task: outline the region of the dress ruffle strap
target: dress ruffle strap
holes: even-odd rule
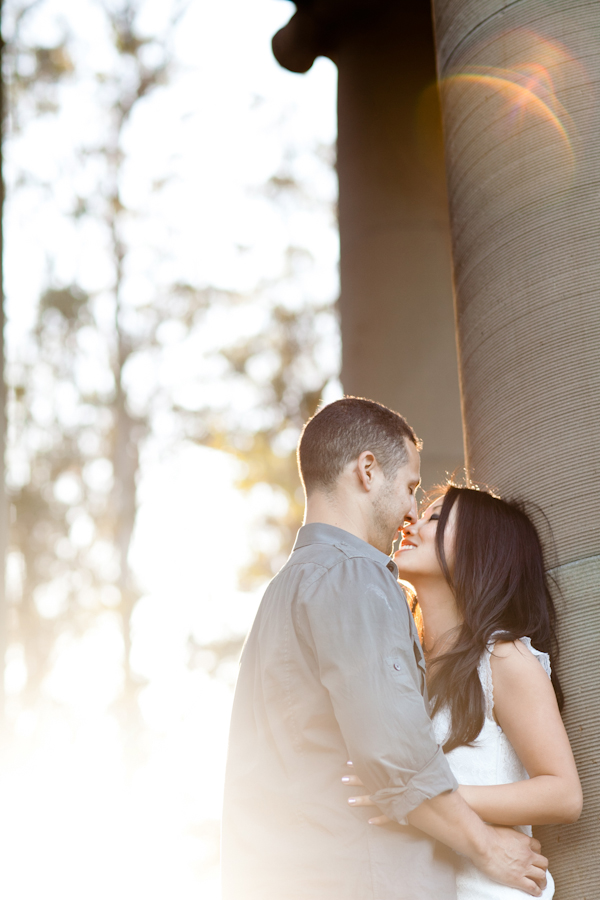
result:
[[[491,720],[494,720],[493,711],[494,706],[493,687],[493,683],[490,659],[491,655],[494,651],[496,634],[500,633],[494,633],[489,641],[486,649],[482,655],[478,667],[478,672],[484,695],[485,709],[485,717]],[[538,660],[549,678],[551,677],[551,664],[549,654],[533,647],[529,636],[523,636],[519,639]]]

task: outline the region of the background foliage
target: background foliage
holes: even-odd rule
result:
[[[66,266],[49,240],[45,279],[34,321],[19,344],[10,347],[8,475],[12,510],[9,563],[9,657],[21,661],[21,689],[12,692],[13,712],[40,702],[44,682],[67,639],[75,639],[106,613],[118,619],[123,644],[123,683],[114,707],[131,747],[145,729],[136,700],[145,683],[132,664],[132,616],[142,592],[131,567],[130,552],[139,506],[138,485],[145,447],[153,443],[165,448],[186,440],[232,454],[242,463],[239,488],[261,498],[252,561],[240,574],[242,588],[252,590],[276,572],[288,554],[301,519],[302,496],[295,463],[295,448],[302,425],[322,399],[337,392],[338,338],[335,311],[330,302],[310,295],[312,256],[309,247],[290,242],[281,255],[279,270],[241,291],[187,278],[147,223],[160,216],[160,198],[178,177],[176,166],[152,174],[148,193],[129,187],[137,156],[132,137],[153,96],[175,91],[179,74],[173,42],[185,7],[175,2],[164,5],[160,29],[147,30],[143,1],[94,4],[104,50],[98,61],[83,58],[66,16],[54,17],[54,41],[40,44],[37,19],[48,2],[7,4],[4,75],[9,107],[10,197],[59,206],[67,234],[80,237],[101,272],[93,289],[75,266]],[[257,191],[286,223],[298,216],[332,215],[305,185],[300,153],[286,146],[279,166]],[[63,122],[79,91],[94,112],[58,146],[54,164],[28,168],[28,153],[20,154],[50,117]],[[209,667],[238,653],[242,635],[208,642],[212,656],[196,652],[206,645],[191,638],[190,665],[210,659]],[[174,352],[189,353],[192,347],[203,347],[186,371],[184,388],[163,375]],[[332,165],[332,150],[314,147],[315,165],[326,168]],[[204,334],[217,331],[220,339],[207,345]],[[242,314],[247,327],[230,327]]]

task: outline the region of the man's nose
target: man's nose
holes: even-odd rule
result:
[[[405,517],[403,530],[409,530],[413,526],[415,526],[418,518],[416,499],[414,496],[412,499],[411,507]]]

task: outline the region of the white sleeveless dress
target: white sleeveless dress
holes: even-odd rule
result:
[[[478,672],[485,698],[485,718],[483,727],[473,746],[456,747],[445,756],[459,784],[478,785],[506,784],[528,779],[527,773],[508,739],[493,717],[493,686],[490,659],[494,646],[492,641],[482,656],[478,668]],[[465,858],[458,856],[457,879],[457,900],[522,900],[529,895],[519,890],[502,885],[489,879]],[[434,731],[439,744],[443,744],[449,732],[450,723],[449,710],[441,709],[433,719]],[[538,659],[549,677],[551,673],[549,655],[532,648],[530,638],[522,636],[521,641]],[[543,900],[550,900],[554,895],[554,881],[548,871],[547,885],[542,895]],[[523,826],[518,829],[531,836],[531,826]]]

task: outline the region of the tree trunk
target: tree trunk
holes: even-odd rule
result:
[[[345,392],[381,401],[404,414],[423,440],[422,481],[427,488],[464,463],[452,298],[449,229],[431,11],[426,1],[391,5],[368,24],[342,31],[333,57],[339,69],[338,169],[340,193],[342,380]]]
[[[0,736],[4,734],[5,704],[4,675],[7,640],[6,582],[5,577],[9,522],[5,472],[6,442],[6,400],[5,361],[5,304],[3,275],[4,271],[4,209],[5,189],[3,159],[4,140],[6,127],[6,95],[3,75],[4,71],[4,42],[0,35]],[[0,0],[0,23],[2,19],[2,10],[3,4]]]
[[[113,461],[116,505],[115,542],[119,560],[119,588],[121,597],[120,612],[124,645],[124,694],[130,717],[133,716],[137,701],[137,684],[131,666],[131,620],[134,608],[139,596],[135,588],[129,561],[129,554],[137,511],[136,483],[139,466],[139,455],[137,442],[134,432],[135,424],[127,409],[126,396],[122,388],[122,368],[117,371],[117,384],[115,418],[116,422]]]
[[[600,865],[600,786],[597,743],[600,730],[600,668],[597,662],[597,636],[600,632],[600,465],[600,303],[600,212],[598,204],[600,173],[598,94],[600,79],[600,18],[597,4],[584,0],[520,0],[433,0],[442,98],[454,262],[459,358],[467,465],[474,479],[491,484],[502,493],[536,501],[549,519],[556,542],[556,559],[550,564],[563,592],[559,599],[560,673],[566,693],[565,720],[584,785],[585,811],[577,826],[539,828],[561,900],[599,897]]]
[[[139,710],[137,704],[138,684],[131,668],[131,621],[134,608],[139,596],[136,591],[129,561],[129,554],[137,512],[137,479],[139,467],[139,446],[140,434],[136,434],[136,423],[128,408],[126,391],[123,383],[124,369],[131,352],[130,343],[121,323],[124,250],[119,235],[119,225],[116,213],[110,223],[115,267],[115,350],[113,375],[115,380],[114,417],[114,431],[112,457],[114,482],[113,495],[114,525],[114,544],[119,558],[119,579],[120,603],[119,608],[124,646],[124,680],[122,702],[124,724],[131,740],[137,735],[139,720]],[[116,167],[115,176],[115,192],[111,206],[114,211],[121,208],[118,184],[120,171]],[[114,159],[120,159],[117,149]]]

